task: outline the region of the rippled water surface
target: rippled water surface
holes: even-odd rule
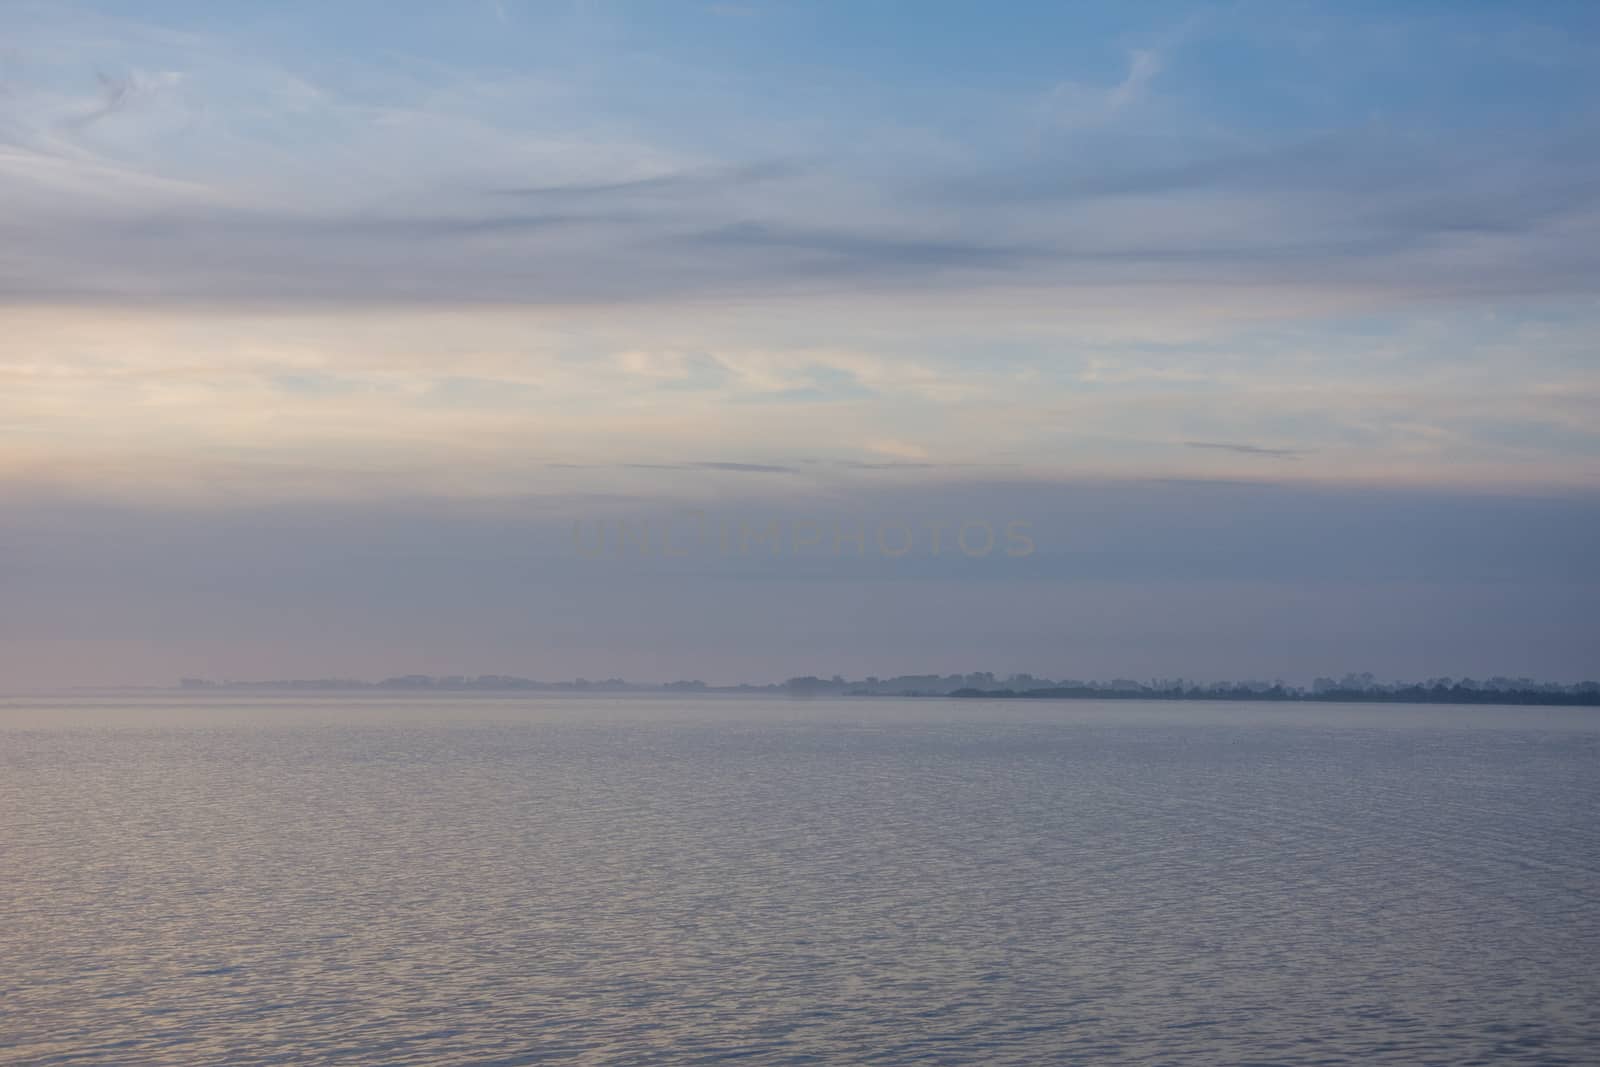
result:
[[[30,1064],[848,1062],[1595,1063],[1600,1051],[1600,715],[1586,710],[870,700],[808,703],[725,699],[204,699],[0,700],[0,1062]]]

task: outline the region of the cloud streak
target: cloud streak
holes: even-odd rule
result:
[[[197,54],[186,57],[201,73],[103,75],[99,93],[70,96],[54,83],[21,83],[0,168],[0,195],[25,208],[5,221],[0,301],[134,304],[148,306],[504,303],[536,305],[781,298],[850,291],[969,293],[1214,286],[1353,292],[1388,303],[1484,295],[1576,295],[1600,285],[1600,162],[1587,125],[1443,133],[1354,122],[1312,135],[1246,136],[1243,132],[1182,139],[1183,111],[1152,112],[1148,97],[1158,77],[1181,88],[1183,64],[1150,49],[1132,51],[1120,82],[1092,92],[1096,121],[1042,148],[1027,138],[987,140],[981,153],[876,155],[794,141],[753,152],[734,139],[707,152],[666,139],[575,139],[566,128],[603,125],[578,110],[538,126],[527,115],[548,111],[549,86],[457,70],[436,70],[426,97],[373,104],[344,86],[308,86],[293,72],[239,57],[240,70],[221,71]],[[266,117],[236,99],[226,80],[275,86],[282,106]],[[1176,149],[1153,154],[1117,125],[1154,123]],[[276,145],[282,139],[325,147],[289,164]],[[371,180],[381,195],[350,198],[335,190]],[[153,35],[163,62],[185,58],[167,38]],[[1014,101],[986,102],[997,130]]]
[[[1185,445],[1193,449],[1226,451],[1237,454],[1278,458],[1295,458],[1308,453],[1312,450],[1295,448],[1271,447],[1249,444],[1195,441],[1186,441]]]

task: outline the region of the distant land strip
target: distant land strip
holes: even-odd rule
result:
[[[1182,688],[1096,689],[1080,687],[1050,687],[1026,690],[961,688],[946,695],[956,698],[993,699],[1033,698],[1044,699],[1101,699],[1248,701],[1288,701],[1346,703],[1460,704],[1505,705],[1600,706],[1600,688],[1565,687],[1560,691],[1541,689],[1490,689],[1415,684],[1374,689],[1333,689],[1313,692],[1296,688],[1272,687],[1264,690],[1248,688]]]
[[[698,680],[635,684],[619,678],[549,682],[509,675],[452,676],[404,675],[373,682],[333,678],[239,682],[184,677],[179,686],[185,690],[396,691],[410,692],[695,693],[768,694],[806,697],[839,696],[945,697],[967,699],[1302,701],[1306,702],[1600,706],[1600,683],[1590,681],[1568,684],[1495,676],[1485,680],[1441,678],[1420,682],[1382,682],[1367,674],[1315,679],[1309,687],[1262,681],[1202,683],[1160,679],[1144,682],[1118,678],[1109,682],[1054,681],[1021,673],[1000,679],[988,671],[969,674],[915,675],[847,680],[842,677],[800,676],[779,683],[714,685]]]

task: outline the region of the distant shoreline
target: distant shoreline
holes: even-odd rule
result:
[[[944,695],[956,699],[1144,700],[1188,701],[1249,701],[1327,703],[1380,703],[1384,704],[1447,705],[1600,706],[1600,693],[1483,690],[1479,689],[1431,689],[1419,686],[1396,691],[1333,690],[1314,693],[1279,690],[1243,690],[1229,691],[1197,690],[1106,690],[1049,688],[1028,690],[1001,689],[997,690],[962,689]]]
[[[638,694],[821,697],[902,697],[906,698],[1193,701],[1562,706],[1600,706],[1600,683],[1586,681],[1570,685],[1498,676],[1484,682],[1443,678],[1421,683],[1380,683],[1370,675],[1347,675],[1341,682],[1319,677],[1309,689],[1277,682],[1226,682],[1202,684],[1176,680],[1089,682],[1059,681],[1018,674],[999,680],[991,673],[959,675],[914,675],[856,680],[803,676],[779,683],[714,685],[697,680],[660,683],[635,683],[617,679],[547,682],[507,675],[460,676],[405,675],[374,682],[346,679],[311,679],[219,682],[196,678],[183,678],[178,691],[193,693],[499,694]]]

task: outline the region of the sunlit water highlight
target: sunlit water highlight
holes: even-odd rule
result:
[[[869,700],[801,702],[709,699],[137,699],[0,701],[0,1063],[31,1064],[849,1063],[1575,1063],[1600,1061],[1600,719],[1594,710]]]

